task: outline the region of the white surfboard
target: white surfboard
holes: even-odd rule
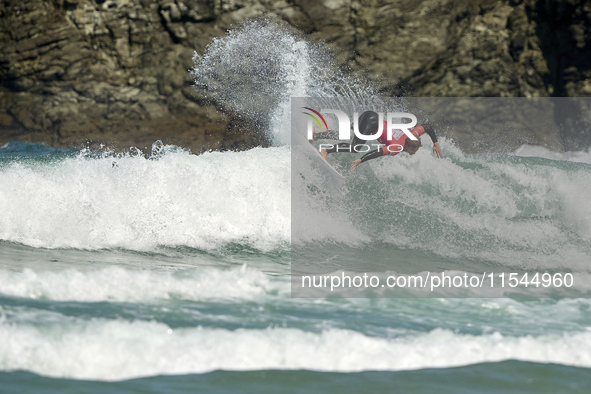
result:
[[[310,144],[309,146],[314,150],[315,154],[311,155],[313,159],[319,166],[324,173],[331,182],[333,182],[336,187],[340,187],[344,185],[346,179],[324,159],[319,152],[318,149]]]

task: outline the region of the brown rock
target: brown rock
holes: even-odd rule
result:
[[[219,1],[203,0],[8,0],[0,3],[0,144],[15,139],[78,147],[92,140],[122,148],[128,145],[151,146],[152,139],[189,147],[195,152],[211,149],[241,149],[265,143],[260,134],[247,132],[254,125],[219,114],[215,105],[193,89],[188,71],[194,50],[201,54],[214,37],[219,37],[248,18],[265,16],[282,20],[307,34],[311,41],[323,41],[335,54],[340,65],[372,83],[382,94],[425,96],[570,97],[591,95],[591,6],[584,0],[364,0],[223,0]],[[486,150],[515,149],[519,143],[541,141],[553,149],[585,149],[591,147],[591,137],[586,126],[589,110],[582,100],[571,100],[555,107],[555,111],[568,111],[568,122],[554,119],[558,126],[543,131],[533,128],[502,146],[487,145]],[[449,134],[467,151],[485,150],[483,146],[471,145],[463,132],[450,130]]]

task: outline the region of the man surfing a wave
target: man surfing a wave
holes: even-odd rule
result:
[[[353,170],[360,164],[366,161],[387,155],[395,155],[401,152],[406,152],[411,155],[415,154],[422,145],[419,137],[425,133],[429,135],[433,143],[433,151],[439,158],[443,158],[443,154],[432,126],[428,124],[420,125],[415,126],[410,132],[417,137],[417,140],[412,140],[401,130],[396,130],[389,139],[387,133],[387,120],[384,121],[382,134],[376,139],[382,146],[372,151],[367,152],[364,156],[352,162],[351,169]],[[320,154],[327,159],[328,154],[338,152],[358,152],[366,146],[365,141],[355,135],[351,143],[343,142],[333,146],[329,149],[321,149]],[[379,121],[379,116],[376,112],[370,111],[366,111],[359,117],[359,132],[364,135],[373,135],[378,131]],[[325,132],[316,134],[314,139],[324,138]]]

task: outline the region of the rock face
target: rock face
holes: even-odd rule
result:
[[[384,95],[438,96],[561,97],[591,96],[591,3],[584,0],[385,0],[297,0],[285,1],[251,0],[2,0],[0,6],[0,144],[12,140],[24,140],[68,147],[106,143],[112,148],[148,147],[157,139],[199,152],[209,149],[241,149],[262,143],[260,136],[244,133],[240,122],[222,113],[193,88],[190,73],[193,52],[202,53],[209,42],[246,19],[263,15],[282,20],[307,34],[311,41],[324,41],[344,68],[371,80]],[[553,110],[570,113],[566,121],[561,121],[557,132],[538,132],[533,127],[502,147],[490,145],[486,148],[469,143],[469,130],[449,131],[465,151],[513,149],[523,143],[534,143],[554,149],[588,149],[591,145],[590,127],[584,127],[590,112],[583,100],[563,101]]]

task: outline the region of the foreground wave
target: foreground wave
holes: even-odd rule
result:
[[[139,321],[114,321],[99,319],[88,321],[69,318],[61,318],[40,326],[18,323],[0,322],[0,333],[5,340],[0,345],[0,368],[5,371],[25,370],[48,376],[93,380],[118,380],[155,375],[201,373],[217,370],[243,370],[298,369],[338,372],[355,372],[371,370],[402,370],[458,366],[511,359],[585,367],[591,367],[591,333],[514,337],[506,337],[498,333],[486,335],[471,335],[457,334],[449,330],[437,329],[425,334],[403,336],[390,339],[371,337],[351,330],[327,329],[317,333],[291,328],[243,329],[233,330],[202,328],[179,328],[173,330],[165,324]]]

